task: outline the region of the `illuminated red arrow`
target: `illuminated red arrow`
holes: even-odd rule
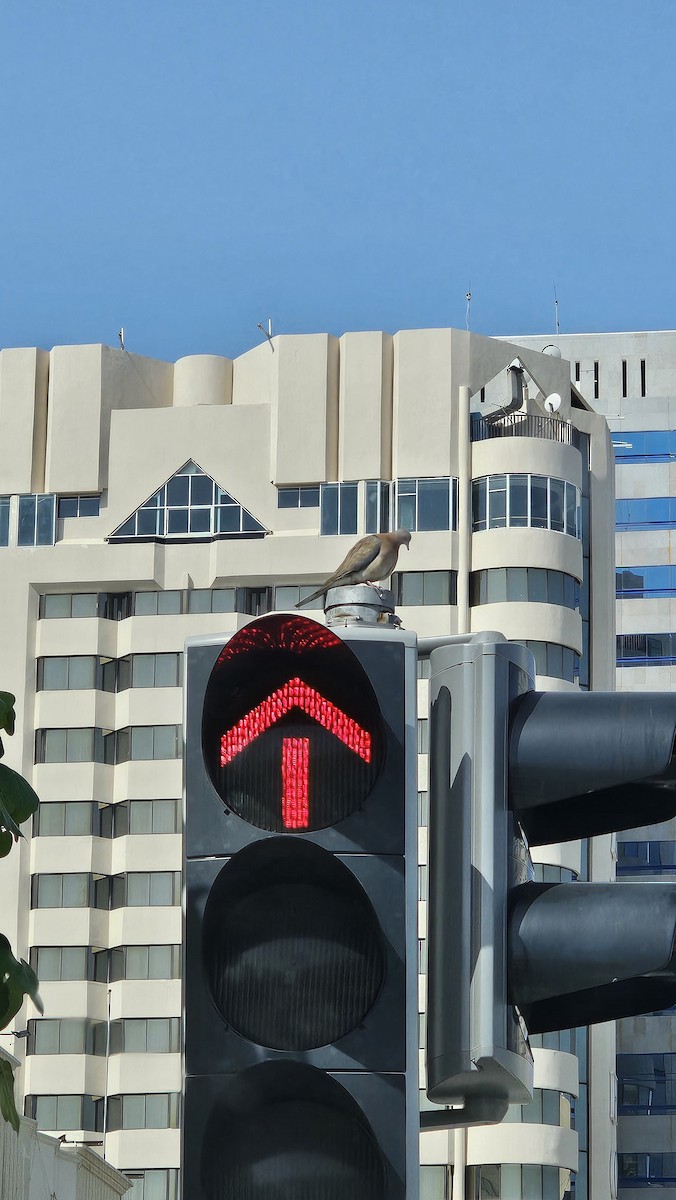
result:
[[[367,763],[371,761],[371,735],[346,714],[298,677],[294,677],[249,712],[231,729],[222,735],[220,760],[222,768],[293,708],[299,708],[333,734]],[[309,823],[309,737],[289,737],[282,740],[282,820],[285,828],[307,828]]]

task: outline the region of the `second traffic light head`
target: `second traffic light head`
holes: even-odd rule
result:
[[[664,821],[676,815],[676,760],[673,753],[676,734],[676,695],[659,693],[529,692],[513,704],[509,753],[509,801],[531,846],[566,841]]]

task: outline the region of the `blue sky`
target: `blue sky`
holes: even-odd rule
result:
[[[467,287],[472,284],[471,328],[486,334],[553,332],[555,286],[562,332],[676,327],[675,200],[676,17],[672,0],[467,0],[333,0],[330,4],[285,0],[0,0],[0,346],[116,341],[123,324],[128,350],[169,359],[200,352],[238,355],[261,339],[256,324],[272,318],[275,333],[465,325]]]

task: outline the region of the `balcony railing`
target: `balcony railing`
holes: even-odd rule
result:
[[[480,413],[471,413],[471,441],[476,442],[495,438],[519,436],[553,441],[580,449],[580,432],[572,423],[541,415],[511,414],[492,422],[487,422]]]

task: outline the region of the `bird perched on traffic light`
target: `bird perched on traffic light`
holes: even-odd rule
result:
[[[299,608],[323,594],[330,588],[341,586],[348,586],[359,583],[373,583],[389,576],[396,566],[400,545],[410,546],[411,533],[407,530],[399,529],[389,533],[371,534],[361,539],[354,545],[336,571],[315,592],[299,601],[295,606]]]

